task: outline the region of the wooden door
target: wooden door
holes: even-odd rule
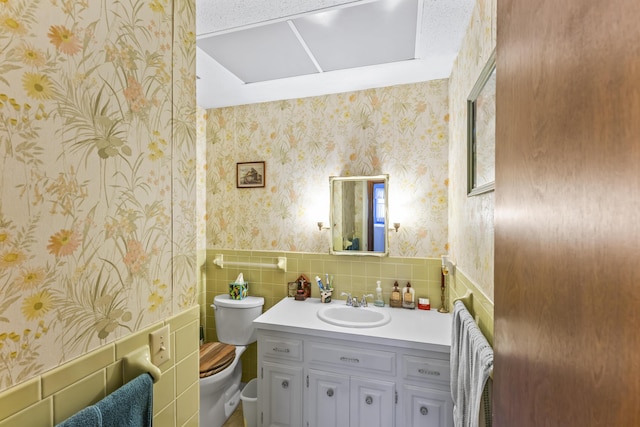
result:
[[[497,114],[495,237],[495,316],[494,425],[499,427],[556,426],[640,426],[640,0],[497,0]]]

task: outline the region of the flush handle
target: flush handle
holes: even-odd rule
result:
[[[428,408],[424,406],[420,408],[420,413],[423,415],[427,415],[428,413]]]
[[[332,397],[334,394],[334,390],[332,389],[328,389],[326,393],[328,397]]]
[[[373,402],[373,398],[370,396],[366,396],[365,401],[365,402],[367,405],[371,405]]]
[[[287,389],[289,385],[287,380],[284,380],[282,383],[282,388]]]

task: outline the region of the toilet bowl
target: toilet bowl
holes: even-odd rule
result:
[[[242,373],[242,364],[240,358],[248,345],[256,341],[256,337],[252,321],[261,314],[265,298],[249,296],[241,300],[233,300],[227,294],[215,296],[213,305],[216,324],[216,333],[220,343],[208,343],[201,347],[200,392],[200,427],[221,427],[235,409],[240,401],[240,385]],[[230,352],[234,353],[233,359],[230,356]],[[235,352],[229,346],[235,346]],[[212,367],[212,371],[207,370]]]

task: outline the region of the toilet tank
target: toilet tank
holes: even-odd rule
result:
[[[235,345],[247,345],[256,341],[256,336],[252,321],[261,315],[264,302],[264,297],[249,296],[240,300],[231,299],[228,294],[224,294],[215,296],[213,305],[216,327],[216,333],[219,341],[223,343]]]

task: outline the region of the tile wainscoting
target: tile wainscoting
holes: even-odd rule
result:
[[[256,251],[209,249],[206,254],[206,262],[201,268],[205,275],[206,285],[201,292],[201,321],[205,328],[205,341],[216,341],[214,313],[211,307],[215,295],[227,293],[229,283],[233,282],[240,272],[249,283],[249,295],[265,297],[265,311],[288,295],[287,283],[296,280],[302,273],[311,280],[317,275],[324,279],[325,272],[333,277],[334,294],[336,299],[345,299],[339,296],[341,292],[347,292],[353,295],[375,294],[376,280],[381,280],[384,300],[388,303],[393,284],[397,280],[401,289],[409,281],[415,290],[416,298],[429,298],[432,309],[440,308],[441,258],[429,258],[337,256],[328,254],[270,251]],[[493,340],[493,305],[458,268],[455,275],[450,276],[446,296],[446,304],[450,309],[453,298],[464,295],[467,289],[472,290],[474,294],[474,310],[483,331],[491,344]],[[222,269],[212,263],[217,254],[222,254],[226,263],[239,262],[255,264],[275,264],[278,257],[287,257],[287,272],[280,270],[261,267],[248,267],[226,266]],[[250,345],[242,357],[243,365],[243,383],[257,376],[257,349],[255,343]],[[319,297],[317,287],[312,287],[312,297]]]
[[[148,333],[168,324],[171,332],[171,360],[160,366],[162,373],[161,379],[155,383],[153,393],[154,427],[167,427],[198,426],[199,396],[199,331],[199,306],[194,307],[116,342],[110,343],[28,381],[0,393],[0,427],[27,426],[52,426],[64,420],[85,407],[95,403],[118,388],[123,384],[122,365],[123,356],[148,343]]]

